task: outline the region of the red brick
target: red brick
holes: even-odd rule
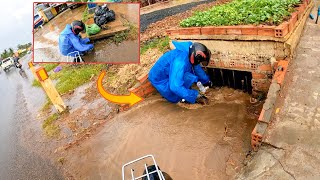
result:
[[[183,28],[179,29],[179,34],[182,35],[200,35],[201,33],[201,28],[199,27],[192,27],[190,28]]]
[[[252,72],[252,79],[266,79],[267,77],[265,74]]]
[[[140,83],[144,83],[148,78],[148,74],[143,74],[145,75],[141,75],[141,76],[137,78]]]
[[[304,13],[305,9],[306,8],[304,4],[301,4],[300,6],[296,8],[298,15],[298,19],[301,19]]]
[[[134,93],[136,95],[140,97],[143,97],[144,96],[144,92],[141,88],[138,92]]]
[[[215,27],[215,29],[214,30],[216,35],[223,35],[227,34],[227,32],[225,26],[220,26],[222,27]]]
[[[256,151],[260,148],[262,140],[262,136],[264,136],[258,132],[257,131],[257,124],[256,126],[252,132],[251,135],[251,145],[254,151]]]
[[[284,37],[288,34],[289,30],[289,26],[287,22],[283,22],[283,23],[276,27],[275,30],[275,37]]]
[[[139,87],[144,90],[145,89],[150,88],[148,87],[153,87],[151,83],[148,81],[146,82]]]
[[[263,108],[258,119],[260,121],[264,120],[263,119],[264,114],[265,110]]]
[[[215,62],[212,60],[209,61],[209,66],[215,66]]]
[[[226,29],[226,33],[229,35],[241,35],[242,34],[241,27],[242,26],[227,26]]]
[[[204,35],[215,35],[215,27],[213,26],[210,26],[206,27],[202,27],[201,30],[201,34]]]
[[[273,79],[276,79],[278,84],[282,85],[284,80],[287,69],[287,67],[289,62],[285,60],[280,60],[277,65],[277,67],[280,67],[280,65],[283,69],[283,71],[276,71],[273,77]]]
[[[167,35],[179,35],[179,30],[175,29],[170,29],[166,31]]]
[[[257,35],[258,34],[258,30],[257,26],[242,26],[241,31],[242,35]]]
[[[144,96],[146,96],[156,91],[156,89],[154,87],[150,86],[148,88],[144,89],[143,93],[144,91]]]
[[[272,69],[271,64],[264,64],[260,66],[259,65],[258,70],[263,71],[272,71]]]
[[[130,92],[137,93],[135,92],[139,91],[140,87],[136,87],[136,88],[133,87],[127,90]]]
[[[258,35],[265,36],[269,36],[274,37],[274,32],[275,26],[267,26],[261,25],[259,26],[258,27]]]
[[[295,12],[291,14],[291,17],[288,23],[289,23],[289,27],[287,28],[289,28],[289,32],[293,31],[295,27],[296,23],[298,20],[298,12]]]

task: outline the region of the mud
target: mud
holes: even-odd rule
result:
[[[132,160],[145,155],[150,154],[154,155],[161,169],[166,172],[174,179],[230,179],[240,170],[243,160],[250,149],[250,136],[256,122],[257,116],[252,114],[248,113],[248,106],[249,96],[238,91],[228,89],[212,90],[212,92],[217,94],[222,91],[223,95],[219,98],[215,97],[212,99],[220,99],[208,106],[204,106],[193,109],[189,109],[167,102],[159,96],[154,96],[149,99],[140,105],[127,112],[120,114],[110,121],[106,123],[104,127],[95,137],[84,142],[80,145],[72,148],[65,153],[67,169],[79,179],[121,179],[121,171],[122,165]]]
[[[58,41],[60,32],[65,28],[66,24],[70,24],[74,20],[82,20],[82,15],[86,7],[87,6],[82,6],[71,11],[70,8],[64,12],[60,14],[43,26],[43,28],[36,31],[34,35],[34,62],[67,62],[67,57],[60,54],[60,51],[58,45]],[[123,62],[137,62],[139,55],[139,43],[137,39],[133,40],[126,40],[117,45],[110,40],[110,38],[108,38],[93,42],[95,47],[93,52],[89,52],[83,59],[87,62],[92,62],[115,63],[120,61]],[[129,22],[138,26],[139,22],[139,10],[137,9],[137,5],[125,4],[116,4],[118,5],[109,4],[108,7],[113,10],[122,17],[126,19],[125,24]],[[123,57],[119,58],[119,54],[127,53],[127,55]]]

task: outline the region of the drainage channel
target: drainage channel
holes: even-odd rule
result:
[[[233,70],[226,69],[212,68],[208,68],[208,73],[210,76],[211,81],[214,83],[214,86],[219,87],[227,86],[232,88],[242,90],[242,91],[247,93],[252,94],[252,87],[251,83],[252,77],[252,72]]]

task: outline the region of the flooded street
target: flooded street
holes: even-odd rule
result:
[[[71,24],[72,21],[77,20],[81,20],[86,7],[87,6],[82,6],[73,10],[68,9],[57,16],[35,32],[34,37],[34,62],[67,62],[67,57],[60,54],[58,45],[59,35],[67,24]],[[94,41],[94,50],[85,55],[83,58],[86,62],[94,62],[115,63],[120,61],[123,62],[137,62],[139,55],[139,43],[138,39],[126,40],[118,44],[115,44],[112,39],[112,37],[107,38]],[[119,4],[115,5],[111,4],[108,4],[109,9],[114,10],[117,16],[116,21],[119,19],[119,22],[124,25],[131,23],[138,26],[139,22],[139,6],[135,4]],[[119,53],[127,55],[119,58]],[[84,34],[81,35],[84,37]]]
[[[249,115],[248,110],[248,106],[249,95],[244,93],[227,88],[213,91],[212,102],[209,106],[189,105],[178,105],[167,102],[159,96],[154,96],[148,99],[137,107],[120,114],[105,124],[104,128],[100,132],[78,146],[70,149],[66,153],[66,165],[69,171],[78,179],[121,179],[121,171],[122,165],[130,161],[145,155],[150,154],[154,155],[160,168],[167,173],[174,179],[230,179],[240,170],[243,161],[250,148],[251,132],[256,123],[255,116]],[[137,175],[141,171],[136,171]]]
[[[37,122],[35,117],[37,109],[44,103],[45,97],[41,89],[37,89],[30,86],[33,78],[31,73],[27,68],[27,62],[32,57],[28,55],[23,58],[21,58],[22,66],[26,74],[20,73],[16,68],[11,68],[11,71],[7,73],[1,70],[0,81],[1,86],[0,89],[1,96],[0,111],[0,124],[1,128],[0,135],[0,179],[62,179],[62,177],[57,169],[52,165],[48,159],[45,159],[25,146],[27,144],[33,144],[34,142],[32,138],[23,138],[22,131],[26,131],[31,126],[36,125]]]

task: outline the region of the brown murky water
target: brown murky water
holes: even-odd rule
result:
[[[116,117],[110,122],[106,123],[104,129],[92,138],[84,142],[79,146],[69,150],[66,156],[68,169],[79,179],[105,179],[110,180],[121,179],[121,169],[123,164],[140,157],[149,154],[153,154],[160,168],[167,173],[174,179],[194,179],[228,179],[234,176],[242,166],[242,162],[250,148],[250,134],[256,122],[254,116],[248,114],[248,104],[249,96],[241,92],[225,88],[221,90],[215,90],[211,92],[211,104],[207,106],[201,106],[196,105],[195,107],[172,104],[157,96],[152,97],[137,107]]]
[[[125,63],[139,62],[139,41],[137,40],[127,40],[127,41],[117,44],[111,42],[105,41],[99,41],[95,42],[95,47],[93,51],[85,55],[83,58],[86,62],[95,62],[114,63],[116,59],[118,62]],[[130,54],[130,56],[126,55],[124,54]]]
[[[59,50],[58,43],[59,35],[61,31],[65,28],[66,24],[70,24],[74,20],[82,20],[82,15],[86,7],[87,6],[82,6],[73,10],[67,10],[57,16],[46,24],[34,34],[34,62],[66,62],[68,57],[61,55]],[[104,39],[94,42],[95,46],[94,51],[85,56],[84,59],[87,62],[109,62],[113,63],[121,61],[122,62],[138,62],[139,52],[139,44],[138,40],[130,40],[124,41],[118,45],[109,42],[108,39]],[[120,15],[128,21],[138,26],[139,22],[139,7],[135,4],[108,4],[109,8],[115,11],[115,13]],[[119,57],[119,54],[123,54],[124,53],[127,55],[124,57]]]

